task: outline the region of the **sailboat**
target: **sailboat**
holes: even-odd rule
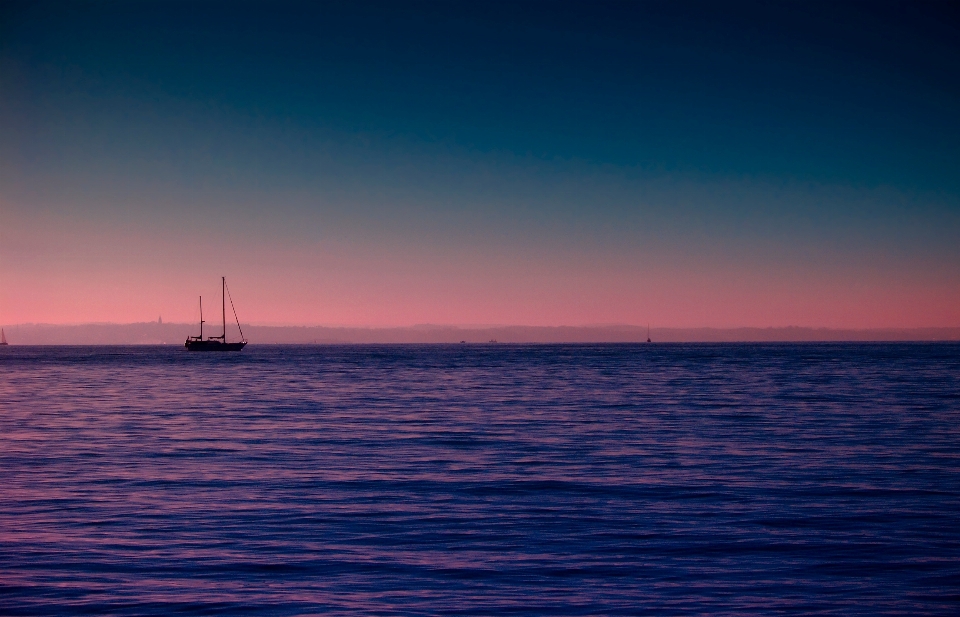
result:
[[[5,333],[3,331],[1,327],[0,329],[0,345],[6,346],[8,343],[5,337]]]
[[[222,335],[218,336],[211,336],[206,339],[203,338],[203,330],[202,295],[200,298],[200,332],[199,336],[188,337],[185,342],[186,349],[192,351],[240,351],[247,343],[242,332],[231,297],[231,304],[241,337],[241,341],[228,343],[226,339],[225,316],[225,301],[227,294],[229,294],[225,281],[225,277],[222,277],[222,318],[223,328]]]
[[[651,343],[650,332],[650,327],[648,323],[647,339],[646,342],[649,343]]]

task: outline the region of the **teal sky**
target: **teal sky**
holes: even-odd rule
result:
[[[955,326],[960,324],[960,26],[957,9],[940,3],[483,3],[378,3],[94,3],[4,3],[0,15],[0,323],[194,320],[196,295],[217,295],[220,275],[228,276],[243,319],[251,322],[387,326],[423,323],[561,325],[650,322],[663,326]]]

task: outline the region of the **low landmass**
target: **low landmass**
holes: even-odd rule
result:
[[[647,337],[646,327],[625,325],[540,327],[528,326],[457,327],[449,326],[420,326],[392,328],[325,327],[321,326],[269,326],[243,325],[244,334],[251,344],[349,344],[432,343],[484,343],[492,341],[503,343],[559,343],[644,342]],[[960,328],[844,329],[783,327],[775,328],[654,328],[649,332],[654,342],[725,342],[960,341]],[[196,334],[196,324],[146,322],[126,324],[84,324],[74,325],[24,324],[3,326],[10,345],[115,345],[152,344],[182,345],[187,336]],[[235,329],[228,332],[228,338],[235,340],[238,336]]]

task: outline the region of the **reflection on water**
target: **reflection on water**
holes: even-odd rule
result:
[[[5,348],[0,353],[0,614],[140,614],[465,613],[578,614],[806,612],[951,614],[960,598],[960,345],[831,345],[710,345],[249,347],[237,355],[209,355],[162,347]]]

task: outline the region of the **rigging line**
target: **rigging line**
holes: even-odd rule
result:
[[[241,335],[241,340],[245,342],[245,338],[242,332],[242,328],[240,326],[239,321],[229,289],[229,286],[225,284],[224,280],[224,285],[226,288],[228,297],[231,302],[231,306],[234,313],[236,322]]]

